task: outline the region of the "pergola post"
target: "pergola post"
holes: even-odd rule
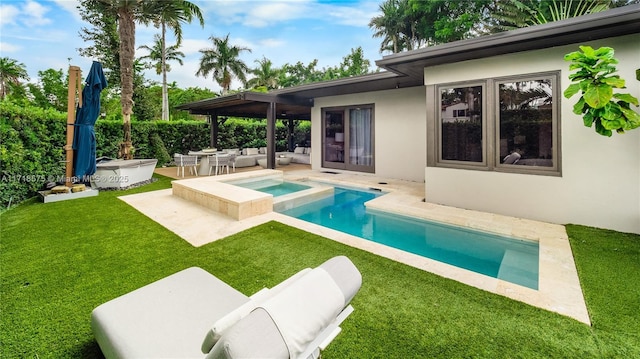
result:
[[[210,117],[210,148],[217,148],[217,140],[219,127],[218,124],[218,117],[217,112],[214,112]]]
[[[294,120],[290,118],[289,120],[288,118],[288,151],[293,153],[294,149]]]
[[[277,106],[275,102],[269,102],[267,110],[267,168],[270,169],[275,169],[276,165],[276,160],[275,155],[276,149],[275,145],[276,123],[276,106]]]

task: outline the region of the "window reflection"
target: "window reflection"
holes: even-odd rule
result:
[[[482,86],[475,86],[471,87],[459,87],[442,89],[440,95],[440,100],[441,112],[440,116],[441,136],[441,160],[450,160],[476,162],[483,162],[483,150],[482,146],[483,132],[482,103]]]
[[[510,165],[525,165],[549,167],[553,167],[552,136],[553,113],[552,108],[552,84],[550,79],[541,79],[537,80],[506,82],[499,84],[499,131],[500,163]]]

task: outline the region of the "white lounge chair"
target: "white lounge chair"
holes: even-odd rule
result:
[[[349,303],[361,286],[362,278],[358,270],[348,258],[340,256],[328,260],[315,269],[304,269],[271,289],[264,289],[248,297],[202,269],[195,267],[189,268],[98,306],[92,313],[91,324],[96,339],[106,358],[204,358],[209,359],[226,358],[268,358],[297,359],[318,358],[321,352],[340,332],[340,324],[353,310]]]

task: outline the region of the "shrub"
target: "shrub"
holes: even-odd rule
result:
[[[3,210],[10,203],[14,204],[32,196],[47,182],[62,182],[65,174],[66,114],[55,110],[24,106],[7,101],[0,101],[0,205]],[[191,150],[198,150],[209,147],[210,125],[203,121],[132,121],[132,137],[136,158],[158,158],[158,166],[166,165],[171,161],[174,153],[186,154]],[[253,120],[229,119],[220,126],[218,138],[218,148],[227,148],[266,147],[266,120]],[[121,121],[99,119],[94,126],[96,138],[96,157],[117,158],[118,146],[123,137],[123,126]],[[295,144],[307,142],[309,137],[310,125],[308,121],[297,122],[294,132]],[[276,131],[276,151],[284,151],[287,146],[287,126],[281,122],[277,122]]]
[[[4,100],[0,105],[0,169],[1,173],[0,192],[0,205],[4,208],[10,203],[17,203],[33,195],[45,182],[62,178],[64,174],[64,168],[65,152],[63,147],[66,142],[66,114],[52,109],[42,109],[34,107],[23,107]]]

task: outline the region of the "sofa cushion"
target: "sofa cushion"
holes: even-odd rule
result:
[[[230,154],[234,154],[239,155],[240,153],[239,149],[237,148],[232,148],[230,149],[223,149],[223,152]]]
[[[305,147],[303,153],[304,154],[305,154],[309,155],[311,152],[311,148],[309,147]]]
[[[267,152],[267,148],[265,147],[260,147],[259,150],[259,154],[266,154]]]
[[[259,153],[259,152],[258,148],[246,148],[246,155],[258,155]]]
[[[296,147],[294,150],[294,154],[304,154],[304,149],[306,148],[302,147]]]

